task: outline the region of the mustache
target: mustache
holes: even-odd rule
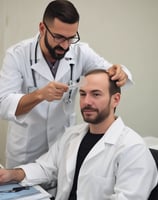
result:
[[[68,51],[69,49],[70,48],[65,49],[60,46],[61,45],[56,45],[58,46],[54,47],[55,50]]]
[[[90,106],[86,106],[81,109],[82,112],[87,110],[92,111],[98,111],[98,110]]]

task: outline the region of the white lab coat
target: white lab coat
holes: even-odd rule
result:
[[[44,101],[36,106],[28,113],[19,117],[15,117],[15,112],[20,99],[24,95],[38,88],[42,88],[51,81],[57,81],[67,83],[70,81],[70,63],[74,63],[73,72],[73,81],[77,81],[85,72],[94,68],[109,68],[111,64],[100,57],[85,43],[78,43],[71,46],[70,50],[60,62],[55,79],[52,75],[50,70],[44,58],[38,44],[37,53],[37,63],[35,63],[35,48],[37,41],[37,35],[35,38],[24,41],[12,47],[7,51],[0,74],[0,116],[4,119],[10,120],[7,138],[7,153],[6,158],[8,167],[13,167],[20,164],[33,161],[48,150],[51,145],[61,136],[65,129],[65,127],[75,124],[75,115],[74,108],[75,98],[77,90],[74,88],[72,95],[72,100],[71,109],[66,109],[62,107],[65,105],[64,99],[69,97],[67,92],[62,99],[63,100],[50,102]],[[35,70],[35,75],[37,84],[36,88],[34,84],[31,69]],[[130,73],[124,66],[124,69],[128,75],[130,81],[132,78]],[[30,62],[32,62],[32,67],[30,63]]]
[[[83,162],[79,173],[77,189],[77,200],[146,200],[152,190],[156,184],[158,179],[156,164],[149,150],[140,136],[131,129],[125,126],[121,118],[117,118],[105,134],[95,145],[88,154]],[[34,163],[23,166],[19,166],[25,170],[26,177],[22,182],[23,185],[31,185],[53,181],[55,186],[57,181],[57,192],[55,200],[67,200],[71,190],[75,169],[77,154],[81,140],[87,132],[88,128],[87,124],[83,124],[67,129],[67,130],[59,142],[59,139],[56,144],[51,147],[50,151],[41,157]]]

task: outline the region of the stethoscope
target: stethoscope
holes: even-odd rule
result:
[[[71,99],[72,93],[72,87],[74,83],[73,80],[73,70],[74,64],[70,63],[70,80],[68,84],[69,87],[69,91],[68,98],[65,98],[64,101],[67,105],[68,104],[72,102],[72,97]]]
[[[39,36],[38,38],[35,46],[34,57],[34,64],[38,63],[37,62],[37,50],[39,42]],[[32,73],[32,77],[34,85],[34,88],[37,88],[37,84],[36,80],[35,73],[34,69],[31,69]],[[31,54],[31,46],[30,49],[30,66],[34,65],[33,64],[33,62],[31,58],[32,57]]]
[[[66,58],[66,60],[70,62],[70,79],[68,83],[69,89],[69,91],[68,98],[66,98],[64,99],[64,103],[68,104],[72,102],[72,89],[74,84],[73,79],[73,73],[74,63],[71,63],[71,58]],[[37,50],[39,42],[39,36],[38,38],[35,46],[34,57],[34,64],[38,63],[37,62]],[[32,74],[33,86],[34,84],[33,88],[37,88],[37,82],[36,80],[35,73],[34,69],[31,69]],[[33,61],[31,57],[32,57],[31,54],[31,46],[30,49],[30,66],[34,65],[33,64]]]

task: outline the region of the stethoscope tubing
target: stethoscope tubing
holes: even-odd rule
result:
[[[39,42],[39,36],[35,46],[35,56],[34,54],[35,61],[34,61],[36,65],[37,61],[37,50]],[[37,86],[36,78],[35,77],[35,73],[34,69],[30,69],[32,70],[32,76],[34,84],[35,89]],[[32,63],[31,54],[31,50],[30,53],[30,65],[34,64]]]

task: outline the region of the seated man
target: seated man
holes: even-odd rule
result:
[[[114,81],[110,80],[108,74],[103,70],[94,70],[85,75],[85,83],[80,88],[80,107],[83,118],[86,123],[78,125],[68,128],[62,138],[55,143],[49,151],[34,162],[11,170],[3,169],[0,170],[0,184],[12,181],[20,182],[24,185],[31,185],[51,182],[57,185],[56,200],[110,200],[147,200],[151,191],[155,186],[158,179],[156,166],[153,158],[149,150],[143,141],[143,140],[136,132],[125,125],[120,117],[115,117],[115,110],[120,100],[121,95],[119,86],[118,88]]]

